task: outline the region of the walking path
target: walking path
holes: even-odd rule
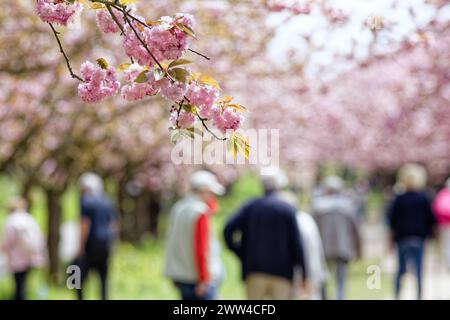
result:
[[[426,248],[424,262],[423,291],[423,299],[450,299],[450,271],[446,270],[437,240],[428,241]],[[370,258],[381,258],[381,268],[383,276],[393,279],[397,268],[396,254],[395,250],[389,251],[387,240],[387,232],[384,226],[380,224],[367,224],[362,227],[362,233],[364,248],[363,248],[365,257]],[[406,274],[402,281],[402,286],[401,299],[415,299],[416,291],[416,283],[412,272]]]

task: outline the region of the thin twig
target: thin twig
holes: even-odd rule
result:
[[[150,29],[153,28],[146,23],[147,22],[142,21],[139,19],[128,13],[126,13],[128,17],[145,27]],[[189,49],[187,50],[202,57],[207,60],[212,60],[209,57],[197,51],[192,49]],[[121,6],[117,6],[113,4],[106,4],[105,2],[101,2],[104,3],[107,7],[111,7],[119,11],[122,11],[123,7]],[[93,0],[93,2],[99,1],[97,0]]]
[[[59,36],[59,32],[57,32],[51,23],[48,23],[53,32],[54,35],[56,39],[61,53],[63,54],[67,67],[72,78],[76,79],[80,81],[85,82],[82,78],[73,72],[69,59],[65,52],[63,48],[60,40],[58,34]]]
[[[209,57],[199,52],[192,49],[189,49],[187,50],[198,55],[206,59],[207,60],[211,60]]]
[[[178,129],[179,125],[179,118],[180,114],[183,104],[183,99],[180,104],[178,109],[177,110],[176,126]]]
[[[150,50],[147,45],[142,39],[139,35],[135,28],[134,28],[127,15],[126,9],[125,6],[122,10],[123,14],[124,14],[124,18],[134,33],[137,38],[144,47],[147,52],[158,66],[161,70],[165,70],[164,69],[160,63],[153,54]]]
[[[225,137],[221,137],[217,136],[211,129],[210,130],[206,123],[207,119],[200,117],[200,116],[196,111],[195,114],[197,117],[201,122],[203,126],[212,136],[218,140],[224,141],[228,139]]]
[[[107,4],[106,7],[109,13],[114,21],[117,25],[121,31],[121,35],[124,35],[124,29],[123,27],[118,20],[116,16],[112,10],[110,5]]]

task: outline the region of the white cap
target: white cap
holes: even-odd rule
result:
[[[93,193],[102,193],[103,191],[103,182],[101,177],[96,174],[91,172],[87,172],[87,173],[82,174],[79,180],[79,184],[80,188],[89,190]]]
[[[212,192],[217,195],[223,195],[225,192],[225,187],[219,183],[216,176],[210,172],[202,170],[201,171],[197,171],[192,174],[190,178],[190,183],[192,188],[201,190],[206,189]]]
[[[271,166],[267,167],[261,168],[260,172],[260,176],[261,180],[265,187],[270,189],[279,190],[284,188],[288,186],[289,183],[288,178],[284,172],[278,167],[274,166]]]
[[[343,189],[344,185],[344,183],[342,179],[340,177],[336,176],[328,176],[324,181],[324,185],[327,189],[335,191],[339,191]]]

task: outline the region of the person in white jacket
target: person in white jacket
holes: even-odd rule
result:
[[[18,300],[22,300],[26,299],[26,282],[28,274],[32,268],[43,266],[47,261],[47,251],[44,237],[37,222],[32,215],[27,212],[27,202],[21,198],[17,198],[12,201],[10,205],[10,212],[5,222],[3,233],[3,240],[1,244],[1,250],[6,254],[8,269],[14,276],[16,288],[14,299]]]
[[[291,192],[285,191],[279,194],[281,198],[297,209],[297,221],[303,245],[305,260],[305,267],[310,279],[309,298],[313,300],[320,300],[325,299],[325,284],[327,279],[328,273],[326,261],[323,249],[322,241],[319,230],[315,221],[309,213],[299,210],[299,204],[297,196]],[[297,292],[294,295],[299,298],[301,293]]]

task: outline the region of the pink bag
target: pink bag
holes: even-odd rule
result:
[[[450,225],[450,190],[449,188],[445,188],[437,194],[433,204],[433,209],[440,225]]]

